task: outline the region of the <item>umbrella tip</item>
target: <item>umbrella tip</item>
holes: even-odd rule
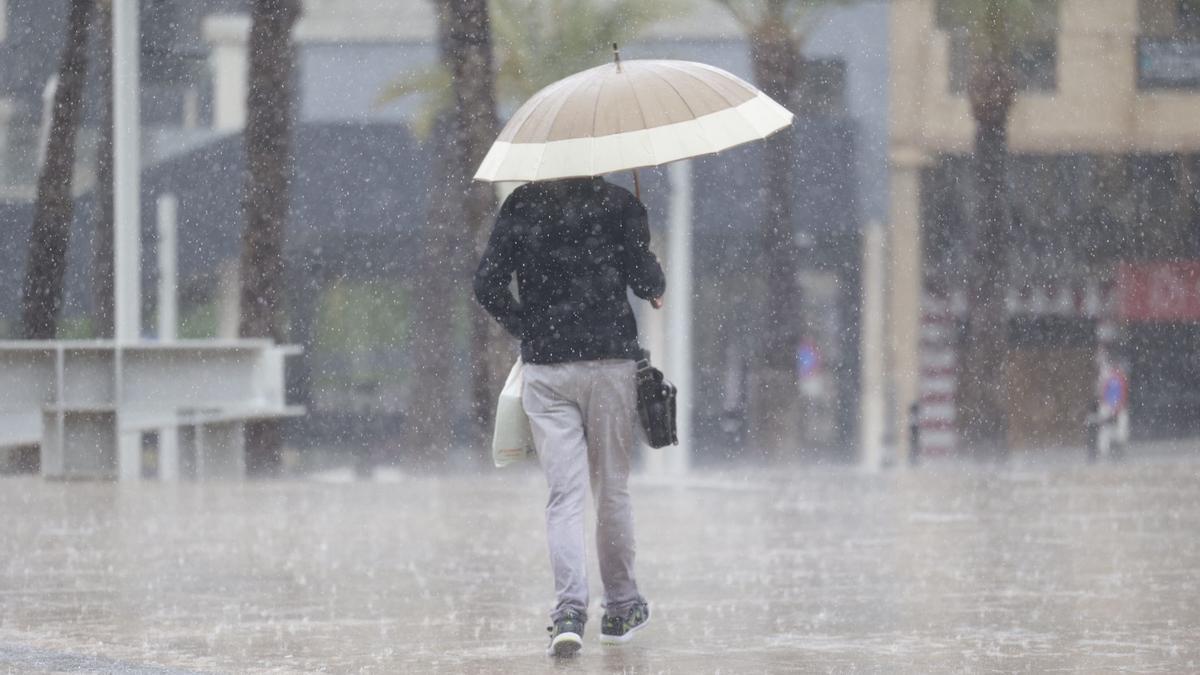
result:
[[[621,70],[620,55],[618,45],[615,41],[612,45],[614,59],[614,63],[616,64],[618,72],[622,71]]]

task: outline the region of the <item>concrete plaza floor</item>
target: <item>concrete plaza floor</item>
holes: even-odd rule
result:
[[[1193,454],[1088,466],[1069,460],[1017,460],[1001,467],[949,462],[868,475],[851,467],[799,466],[699,471],[680,479],[637,478],[633,490],[639,529],[639,581],[654,610],[653,622],[627,647],[599,646],[597,599],[580,657],[557,664],[543,654],[551,590],[541,517],[545,486],[530,466],[470,476],[391,476],[389,480],[184,484],[47,483],[32,477],[0,478],[0,672],[256,672],[637,673],[1111,671],[1200,672],[1200,458]]]

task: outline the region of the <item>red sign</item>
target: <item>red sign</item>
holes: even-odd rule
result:
[[[1118,317],[1127,321],[1200,322],[1200,261],[1175,262],[1124,263],[1118,268],[1117,283]]]

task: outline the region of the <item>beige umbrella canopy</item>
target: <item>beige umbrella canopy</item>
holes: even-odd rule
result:
[[[672,60],[619,61],[583,71],[545,87],[520,107],[504,128],[479,167],[474,179],[484,181],[533,181],[588,176],[657,165],[719,151],[764,137],[789,125],[794,115],[756,88],[726,71],[701,63]]]

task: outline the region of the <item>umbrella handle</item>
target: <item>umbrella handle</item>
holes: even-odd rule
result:
[[[636,197],[640,202],[640,184],[639,175],[637,169],[632,170]]]

